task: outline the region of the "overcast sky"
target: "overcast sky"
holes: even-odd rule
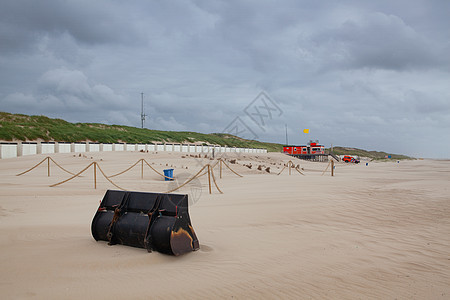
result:
[[[285,123],[290,144],[302,144],[317,139],[328,148],[331,144],[398,153],[421,157],[450,158],[450,0],[306,1],[245,1],[184,0],[176,1],[94,1],[0,0],[0,111],[29,114],[40,114],[73,122],[96,122],[140,127],[141,91],[144,95],[146,119],[144,127],[152,129],[205,132],[229,132],[263,141],[286,143]],[[302,133],[305,128],[311,129],[309,134]]]

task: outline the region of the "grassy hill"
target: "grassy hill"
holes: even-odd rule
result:
[[[77,142],[90,141],[102,143],[116,143],[120,142],[133,143],[149,143],[156,142],[179,143],[199,143],[235,147],[264,148],[271,152],[281,152],[283,145],[274,143],[268,143],[243,139],[229,134],[219,133],[206,134],[191,132],[164,131],[144,129],[126,126],[112,125],[108,125],[96,123],[71,123],[61,119],[54,119],[43,116],[31,116],[19,114],[12,114],[4,112],[0,112],[0,140],[7,141],[34,141],[38,140],[47,141],[70,142]],[[402,155],[392,154],[376,151],[368,151],[356,148],[334,147],[332,152],[337,155],[357,155],[361,157],[367,157],[375,159],[384,159],[386,155],[391,155],[391,159],[409,159],[410,157]]]
[[[16,140],[25,141],[34,141],[38,140],[47,141],[72,142],[92,141],[102,143],[114,143],[118,142],[135,143],[150,143],[154,142],[183,143],[187,142],[192,143],[200,142],[204,144],[210,144],[234,147],[265,148],[269,151],[274,152],[278,152],[282,151],[282,145],[273,143],[266,143],[253,140],[246,140],[229,134],[219,133],[206,134],[191,132],[164,131],[144,129],[126,126],[112,125],[108,125],[96,123],[72,123],[59,119],[54,119],[43,116],[32,116],[0,112],[0,140],[7,141],[12,141]]]

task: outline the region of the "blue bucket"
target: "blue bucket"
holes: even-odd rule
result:
[[[173,170],[175,169],[165,169],[162,171],[164,171],[165,181],[168,181],[173,180]]]

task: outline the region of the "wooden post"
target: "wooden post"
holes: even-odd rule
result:
[[[220,178],[222,178],[222,161],[220,158],[220,164],[219,162],[220,166]]]
[[[288,162],[289,171],[289,175],[291,175],[291,171],[292,163],[290,162]]]
[[[211,191],[211,184],[210,169],[211,167],[208,163],[208,176],[209,190],[209,194],[213,193]]]
[[[141,179],[143,179],[144,165],[144,161],[143,163],[144,159],[141,159]]]
[[[94,171],[93,169],[94,173],[94,189],[96,189],[96,162],[94,162],[93,165]]]
[[[331,176],[334,176],[334,161],[332,158],[331,163]]]
[[[50,177],[50,157],[47,157],[48,167],[48,177]]]

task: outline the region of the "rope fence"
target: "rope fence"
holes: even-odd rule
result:
[[[216,181],[213,169],[216,164],[212,167],[211,164],[207,164],[202,167],[195,175],[188,179],[183,183],[179,186],[173,189],[166,192],[167,193],[171,193],[180,189],[189,183],[193,180],[202,176],[206,174],[208,174],[208,181],[209,191],[210,195],[212,193],[211,182],[211,177],[217,190],[222,194],[223,194]],[[205,170],[206,167],[208,169],[202,175],[201,172]]]
[[[244,177],[243,176],[234,171],[222,158],[219,158],[215,165],[214,164],[213,169],[217,164],[218,162],[220,165],[220,178],[222,178],[222,165],[224,165],[232,172],[236,175],[240,177]]]
[[[16,176],[20,176],[25,174],[33,170],[39,166],[46,161],[47,161],[47,173],[49,178],[50,176],[50,161],[51,161],[58,167],[62,170],[72,175],[76,175],[75,174],[69,171],[64,168],[49,156],[48,156],[45,158],[40,162],[31,168],[23,172],[16,175]]]
[[[184,182],[184,183],[177,187],[173,189],[166,192],[167,193],[171,193],[181,188],[186,185],[193,180],[198,177],[200,177],[199,174],[209,165],[205,165],[193,176]],[[204,175],[203,173],[202,177]]]
[[[221,194],[223,193],[218,186],[215,178],[213,170],[211,166],[208,166],[208,174],[209,190],[210,195],[211,193],[211,184],[210,175],[211,175],[216,188]]]
[[[37,168],[45,162],[47,162],[48,176],[50,176],[50,162],[53,162],[57,167],[73,176],[60,182],[50,185],[50,187],[61,185],[78,177],[85,172],[91,167],[93,166],[93,173],[94,189],[97,189],[97,168],[101,174],[107,181],[120,190],[126,190],[111,180],[111,178],[121,175],[129,171],[135,167],[140,163],[141,169],[141,179],[143,179],[144,173],[144,164],[146,164],[149,168],[160,176],[167,179],[173,180],[173,178],[166,176],[157,170],[144,159],[140,159],[133,164],[131,166],[120,172],[109,176],[104,172],[98,162],[93,162],[77,173],[75,174],[67,170],[50,157],[48,156],[31,168],[23,172],[16,175],[17,176],[23,175]],[[195,179],[203,176],[208,175],[208,183],[209,193],[212,194],[212,183],[219,193],[223,193],[217,183],[216,177],[213,169],[219,164],[219,178],[222,178],[223,165],[228,168],[231,172],[240,177],[243,177],[229,166],[222,158],[220,158],[213,164],[207,164],[201,167],[197,173],[179,186],[165,193],[171,193],[180,189],[188,184]],[[287,167],[291,176],[291,169],[296,170],[300,175],[306,176],[292,161],[289,161],[277,175],[280,175]],[[334,176],[334,162],[332,159],[320,176],[324,176],[331,164],[331,176]],[[317,170],[310,170],[313,171],[321,172]]]
[[[139,160],[131,166],[123,171],[120,172],[113,175],[110,175],[109,178],[115,177],[125,173],[126,172],[130,170],[134,167],[140,162],[143,164],[143,159],[141,159]],[[141,173],[141,179],[143,176],[143,170]],[[143,167],[144,166],[141,166],[141,171]]]
[[[285,164],[281,171],[276,175],[278,175],[282,174],[285,169],[288,168],[289,172],[289,175],[291,175],[291,169],[293,169],[297,171],[299,173],[304,176],[307,176],[300,170],[299,166],[297,166],[291,161],[290,161],[286,164]],[[331,160],[328,164],[326,168],[322,171],[313,169],[301,169],[304,171],[318,172],[322,172],[321,176],[323,176],[327,171],[331,164],[331,176],[334,176],[334,160]]]
[[[54,187],[65,183],[77,177],[86,171],[92,166],[94,166],[93,168],[94,176],[93,181],[94,179],[94,189],[98,188],[97,187],[97,168],[104,177],[113,185],[121,190],[125,190],[116,184],[108,178],[108,177],[101,168],[97,162],[92,162],[82,170],[80,172],[69,178],[60,182],[50,185],[50,187]]]
[[[331,176],[334,176],[334,160],[331,160],[328,164],[326,168],[322,173],[321,176],[323,176],[330,166],[331,164]]]
[[[165,178],[173,179],[172,177],[168,177],[160,173],[156,170],[143,159],[141,159],[134,164],[130,167],[123,171],[116,174],[110,176],[106,175],[100,165],[96,162],[92,162],[79,172],[68,178],[60,182],[50,185],[50,187],[55,187],[61,185],[70,181],[79,176],[85,172],[90,168],[93,167],[93,173],[94,189],[98,188],[97,187],[97,168],[105,179],[109,182],[114,186],[121,190],[126,190],[115,183],[109,178],[122,174],[136,166],[140,161],[143,165],[144,162],[153,170],[161,176]],[[179,186],[173,189],[166,192],[167,193],[171,193],[180,189],[195,179],[208,174],[208,179],[209,193],[212,193],[212,182],[219,193],[223,194],[222,190],[218,186],[215,175],[213,170],[218,162],[213,165],[209,164],[205,165],[193,176],[187,180]]]
[[[294,169],[295,170],[302,175],[304,176],[306,175],[299,170],[299,166],[297,166],[291,161],[290,161],[286,164],[285,164],[283,168],[277,175],[280,175],[287,167],[289,170],[289,175],[291,175],[291,169]]]
[[[173,189],[166,192],[167,193],[171,193],[180,189],[191,182],[193,180],[197,178],[199,178],[207,174],[208,174],[208,186],[210,195],[212,193],[212,189],[211,178],[213,183],[216,188],[222,195],[223,191],[219,188],[214,172],[214,168],[219,164],[220,168],[220,178],[222,178],[222,165],[224,165],[231,171],[235,174],[240,177],[244,177],[243,176],[234,171],[225,161],[220,158],[213,164],[214,165],[208,164],[204,165],[195,175],[188,179],[183,183],[179,186]]]
[[[143,179],[144,171],[144,163],[156,173],[160,176],[169,179],[173,179],[170,177],[168,177],[164,175],[151,166],[144,158],[140,159],[135,163],[126,169],[118,173],[108,176],[110,178],[118,176],[123,174],[135,167],[138,163],[141,163],[141,179]]]

